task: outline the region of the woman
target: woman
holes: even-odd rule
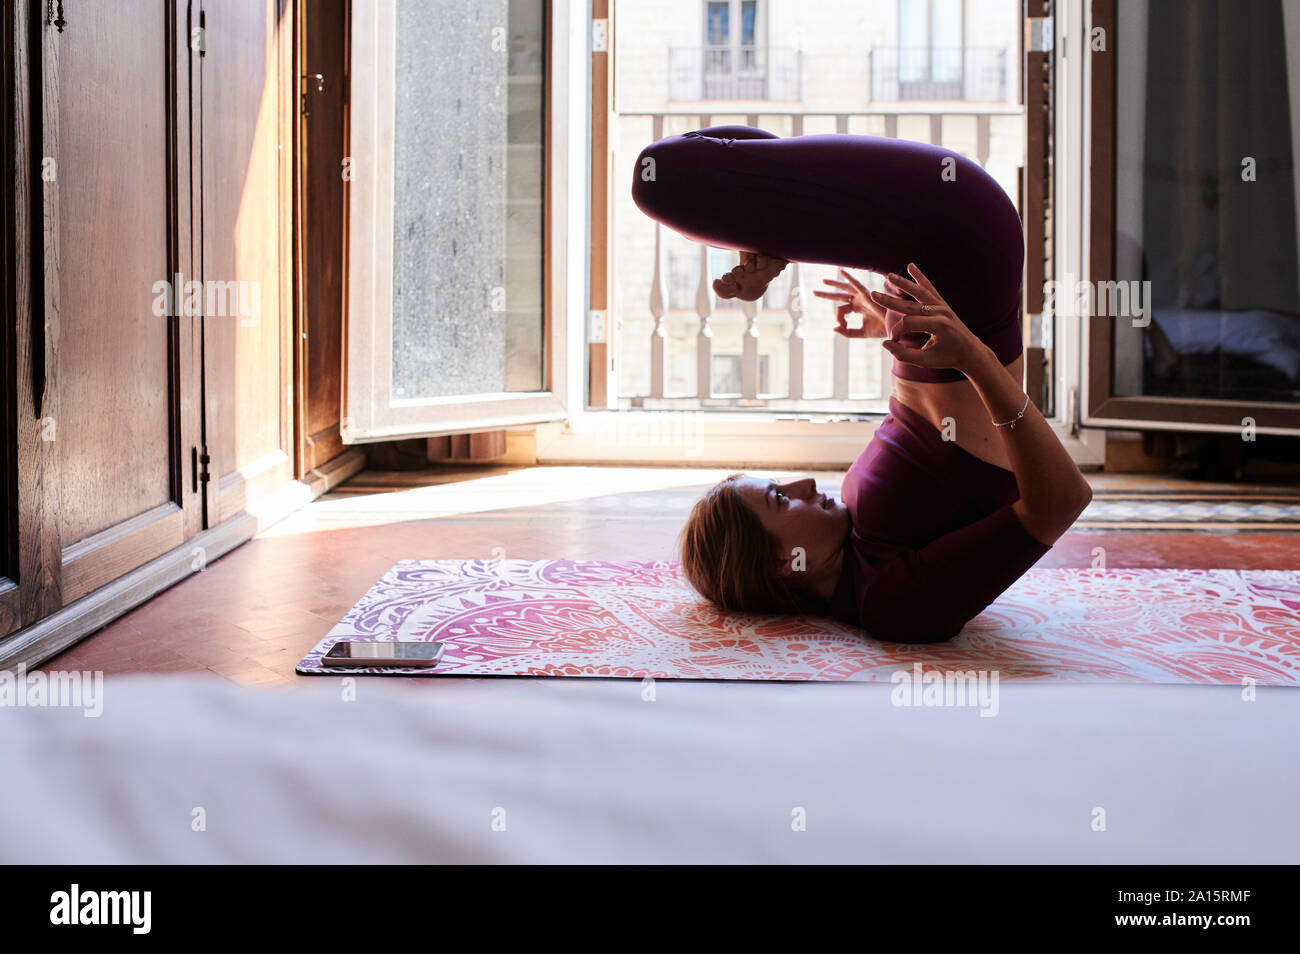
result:
[[[721,126],[665,138],[641,151],[632,196],[644,213],[695,241],[740,252],[741,264],[713,284],[719,296],[755,301],[788,260],[841,266],[841,277],[816,295],[837,302],[837,334],[879,337],[893,359],[891,409],[843,480],[841,502],[819,493],[812,478],[780,483],[732,474],[695,505],[681,536],[682,573],[701,594],[726,610],[825,614],[858,626],[876,638],[912,644],[950,639],[1049,550],[1091,500],[1091,488],[1020,385],[1023,367],[1019,311],[1023,242],[1018,214],[999,184],[973,162],[946,149],[909,141],[850,135],[779,136],[746,126]],[[885,292],[869,292],[846,268],[866,269],[886,276]],[[848,314],[862,315],[862,328],[849,328]]]

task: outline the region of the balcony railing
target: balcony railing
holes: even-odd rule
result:
[[[868,52],[869,98],[874,102],[889,102],[922,100],[939,101],[1005,102],[1007,98],[1007,49],[992,47],[922,47],[877,47]]]
[[[623,290],[615,315],[619,406],[669,410],[754,408],[777,412],[870,413],[881,411],[889,398],[892,358],[875,339],[847,339],[833,332],[834,305],[810,293],[836,271],[833,267],[792,263],[772,282],[764,298],[754,303],[716,300],[711,281],[736,262],[735,254],[685,242],[660,224],[640,215],[634,228],[617,232],[628,244],[612,250]],[[689,114],[690,125],[682,127],[682,113],[619,113],[621,119],[649,120],[651,141],[663,138],[667,121],[675,121],[672,132],[735,121],[802,136],[807,118],[841,133],[873,123],[885,136],[896,137],[905,123],[907,136],[929,140],[967,153],[983,167],[990,161],[991,124],[995,118],[1019,119],[1020,106],[1007,105],[844,114],[766,112],[744,116]],[[945,119],[957,119],[966,133],[945,137]],[[1021,141],[1021,134],[1001,135],[1001,143]],[[1008,167],[1019,161],[1019,156],[1001,156]],[[878,289],[881,284],[871,276],[864,276]]]
[[[724,100],[798,101],[801,97],[802,75],[800,50],[791,47],[731,46],[669,47],[669,101]]]

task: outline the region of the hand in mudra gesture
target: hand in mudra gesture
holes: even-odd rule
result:
[[[891,296],[882,292],[871,292],[870,297],[878,306],[902,313],[903,317],[897,321],[881,345],[898,360],[923,367],[963,370],[979,357],[985,345],[961,320],[915,264],[909,264],[908,269],[913,281],[893,272],[886,277],[908,297]],[[929,340],[919,349],[907,346],[900,339],[904,334],[929,334]]]
[[[869,290],[845,269],[841,267],[840,272],[846,281],[823,279],[823,283],[839,290],[835,291],[815,290],[813,295],[837,302],[836,314],[837,325],[834,332],[848,338],[882,337],[886,335],[884,309],[871,300]],[[854,329],[848,328],[847,319],[850,314],[860,314],[863,318],[862,328]]]

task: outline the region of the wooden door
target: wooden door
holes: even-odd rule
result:
[[[27,257],[19,247],[18,227],[27,222],[27,216],[19,213],[18,206],[30,191],[29,171],[23,163],[21,182],[17,177],[20,167],[16,147],[15,57],[18,47],[14,4],[6,4],[0,11],[0,60],[4,64],[0,82],[0,120],[3,124],[6,148],[0,162],[0,182],[15,184],[0,191],[1,247],[3,257],[0,274],[3,297],[3,323],[0,327],[0,637],[21,626],[21,604],[19,558],[17,456],[18,351],[19,265]],[[31,271],[28,267],[23,283],[23,296],[26,303]]]
[[[188,147],[178,104],[178,63],[185,63],[184,11],[172,0],[124,0],[111,4],[79,4],[69,10],[62,31],[47,23],[40,4],[29,9],[34,29],[40,30],[43,160],[39,168],[45,226],[42,247],[44,329],[32,322],[34,416],[41,427],[35,446],[22,445],[38,479],[24,529],[24,572],[34,585],[24,593],[23,623],[30,623],[177,546],[199,529],[200,513],[190,450],[197,438],[197,370],[193,360],[193,318],[172,316],[181,298],[169,292],[178,274],[188,274],[188,200],[181,175]]]
[[[219,295],[203,317],[205,442],[210,459],[206,517],[208,527],[246,510],[293,478],[291,302],[291,193],[293,108],[291,11],[287,0],[209,2],[199,8],[204,50],[200,59],[199,124],[202,144],[199,171],[202,210],[201,267],[206,286],[225,288],[224,302]]]
[[[299,396],[297,421],[300,459],[298,477],[324,464],[345,450],[340,431],[341,411],[345,207],[344,176],[352,173],[345,165],[346,151],[347,32],[348,5],[338,0],[299,0],[299,39],[304,78],[300,89],[298,212],[298,251],[295,257],[301,308],[297,345]]]

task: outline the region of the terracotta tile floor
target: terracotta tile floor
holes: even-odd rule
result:
[[[361,474],[50,661],[46,668],[102,670],[106,673],[208,671],[249,686],[298,682],[293,666],[394,562],[403,559],[494,558],[549,559],[675,559],[673,541],[694,499],[727,471],[641,468],[536,467]],[[1220,525],[1198,530],[1145,528],[1126,530],[1076,529],[1064,536],[1038,566],[1049,567],[1091,566],[1096,548],[1104,548],[1107,567],[1265,568],[1300,569],[1300,535],[1265,525],[1238,531]],[[1099,499],[1112,494],[1279,496],[1276,488],[1211,485],[1125,475],[1091,475]],[[837,487],[841,473],[818,474],[819,488]],[[1293,488],[1279,495],[1300,506],[1300,492]]]

